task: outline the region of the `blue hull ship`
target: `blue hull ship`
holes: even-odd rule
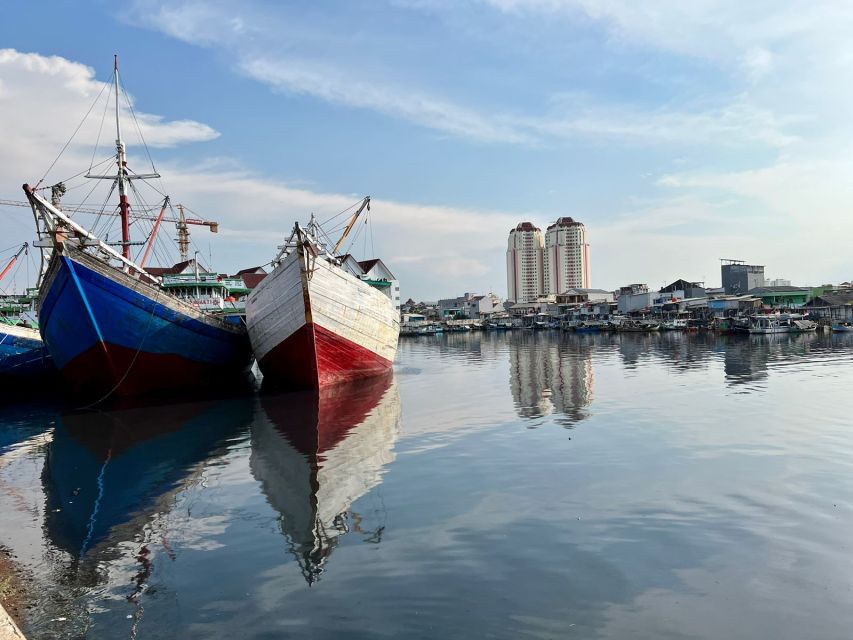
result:
[[[137,188],[161,177],[158,173],[138,173],[129,166],[121,131],[119,74],[116,56],[113,81],[116,124],[115,171],[102,174],[92,171],[111,159],[92,166],[83,178],[108,181],[109,191],[93,227],[108,232],[110,212],[105,204],[115,192],[122,242],[110,244],[63,212],[60,202],[68,187],[61,181],[49,187],[22,185],[36,218],[38,239],[34,245],[42,250],[42,267],[37,308],[42,339],[66,383],[65,389],[77,395],[79,400],[95,403],[108,398],[204,388],[242,374],[250,363],[251,353],[247,332],[239,317],[224,314],[224,300],[237,301],[215,273],[200,274],[197,260],[188,260],[188,223],[206,224],[215,232],[218,224],[185,218],[182,205],[178,205],[180,217],[173,219],[179,232],[178,242],[183,266],[194,262],[195,278],[170,288],[164,275],[144,268],[149,255],[157,253],[158,230],[171,201],[167,194],[156,218],[147,217],[148,204]],[[145,241],[133,242],[129,230],[146,228],[147,220],[152,224]],[[145,246],[137,262],[131,259],[131,246]],[[50,202],[41,194],[50,189]],[[106,225],[98,223],[104,215],[108,217]],[[79,203],[72,212],[81,211]]]
[[[204,312],[138,277],[126,273],[67,243],[54,252],[39,295],[38,308],[41,333],[56,366],[72,391],[94,401],[108,395],[127,396],[205,387],[220,381],[231,380],[250,365],[250,347],[246,330],[236,319]]]
[[[0,324],[0,378],[4,383],[27,382],[49,376],[55,373],[53,362],[38,331],[33,328],[18,325],[6,324]]]

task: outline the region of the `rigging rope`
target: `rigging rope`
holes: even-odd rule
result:
[[[108,85],[104,84],[100,92],[68,140],[62,148],[59,154],[50,165],[42,178],[38,182],[35,187],[37,187],[45,180],[47,176],[64,153],[86,120],[99,99]]]
[[[109,105],[109,97],[105,102],[104,109],[94,149],[93,148],[92,158],[90,162],[89,172],[91,173],[92,168],[93,168],[92,164],[94,160],[95,155],[99,146],[100,137],[102,132],[107,110]],[[111,90],[113,84],[113,80],[111,77],[109,86]],[[115,157],[112,155],[111,159]]]

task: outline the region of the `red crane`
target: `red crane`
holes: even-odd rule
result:
[[[29,245],[25,242],[12,258],[2,271],[0,274],[0,282],[4,278],[17,261],[21,254],[27,250]]]

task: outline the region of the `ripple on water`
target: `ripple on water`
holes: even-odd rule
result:
[[[0,543],[10,547],[33,576],[37,602],[24,625],[33,637],[99,639],[133,637],[492,637],[705,638],[798,637],[847,638],[853,622],[852,560],[848,540],[853,521],[853,440],[847,400],[853,340],[830,335],[760,336],[573,334],[522,332],[457,334],[402,340],[393,377],[324,394],[263,395],[82,413],[20,405],[0,409]]]

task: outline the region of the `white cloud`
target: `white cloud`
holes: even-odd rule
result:
[[[10,49],[0,49],[0,81],[6,88],[0,95],[0,103],[5,111],[1,123],[4,140],[14,132],[14,138],[19,144],[39,150],[43,158],[43,168],[47,167],[85,115],[98,95],[106,89],[106,84],[95,79],[94,69],[58,56],[43,56],[36,53],[25,53]],[[152,147],[169,147],[186,143],[211,140],[220,135],[209,126],[192,120],[167,121],[161,117],[139,111],[136,115],[144,129],[146,142]],[[104,102],[100,102],[99,113],[90,117],[81,129],[74,143],[85,142],[89,144],[97,138]],[[107,156],[113,144],[114,134],[112,120],[106,120],[101,138]],[[135,125],[127,115],[122,122],[123,131],[129,140],[135,139]],[[43,144],[49,140],[62,140],[59,146],[47,147]],[[62,109],[56,109],[56,103],[61,95]]]
[[[745,95],[722,98],[709,103],[636,108],[627,104],[603,103],[585,98],[576,105],[559,96],[537,110],[521,113],[503,104],[492,104],[487,108],[465,105],[438,92],[386,78],[382,68],[352,60],[311,58],[293,56],[294,27],[247,7],[191,1],[164,3],[156,0],[137,2],[134,19],[152,28],[192,44],[224,49],[233,60],[238,71],[278,91],[309,96],[328,103],[369,110],[446,134],[479,142],[547,146],[577,139],[605,140],[612,144],[700,144],[729,146],[755,142],[777,148],[788,144],[796,137],[785,129],[795,121],[754,105]],[[508,11],[536,10],[553,11],[574,7],[576,3],[557,0],[522,1],[494,0],[496,7]],[[753,50],[749,73],[756,77],[762,69],[769,70],[769,62]],[[611,14],[581,2],[582,8],[595,17]],[[418,70],[408,69],[403,75],[415,79]],[[445,10],[453,10],[451,5],[443,5]]]
[[[356,80],[352,74],[345,74],[338,69],[296,59],[276,59],[257,57],[244,59],[239,68],[247,75],[280,91],[311,96],[330,103],[372,110],[397,118],[403,119],[428,128],[466,138],[488,142],[531,143],[534,139],[510,119],[486,115],[433,96],[422,94],[403,87],[384,86],[380,83]]]
[[[758,80],[769,73],[772,69],[773,65],[773,57],[769,50],[762,47],[752,47],[743,54],[742,59],[742,64],[748,77],[754,81]]]

